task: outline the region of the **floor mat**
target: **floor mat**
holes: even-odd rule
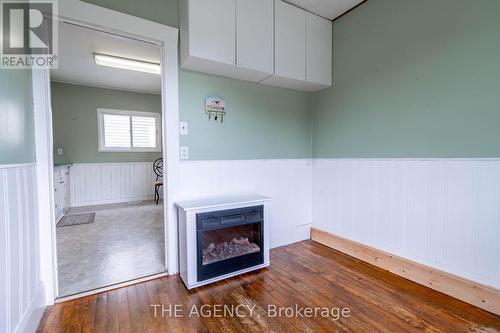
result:
[[[96,213],[84,213],[86,214],[70,215],[66,215],[61,219],[57,225],[57,227],[61,227],[72,226],[76,225],[89,224],[94,222],[95,214]]]

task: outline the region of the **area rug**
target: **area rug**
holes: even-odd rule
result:
[[[66,215],[58,222],[57,227],[62,227],[78,225],[89,224],[94,222],[95,214],[96,213],[86,213],[84,214],[70,215]]]

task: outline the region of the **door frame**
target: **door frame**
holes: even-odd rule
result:
[[[65,22],[155,44],[161,48],[162,73],[161,77],[163,158],[166,172],[164,176],[163,196],[164,200],[165,264],[168,274],[178,274],[177,215],[174,204],[178,197],[180,186],[179,125],[178,50],[178,29],[77,0],[65,0],[59,2],[59,13],[54,19],[55,23]],[[57,275],[56,226],[55,220],[53,182],[53,146],[52,115],[50,85],[50,73],[48,69],[33,69],[33,99],[34,103],[37,170],[38,213],[40,233],[40,258],[41,280],[44,287],[46,305],[53,304],[58,294]]]

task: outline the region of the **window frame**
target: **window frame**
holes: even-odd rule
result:
[[[161,113],[147,112],[132,110],[124,110],[101,108],[97,108],[98,128],[98,152],[162,152],[162,130]],[[130,116],[130,141],[131,147],[105,147],[104,118],[104,114]],[[155,119],[156,132],[156,148],[137,147],[133,147],[132,116],[143,117],[151,117]]]

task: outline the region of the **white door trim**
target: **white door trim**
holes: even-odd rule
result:
[[[37,196],[39,229],[39,246],[41,280],[44,290],[44,300],[45,304],[52,304],[57,294],[56,248],[55,229],[56,222],[55,220],[53,171],[53,143],[52,120],[49,71],[45,70],[33,70],[32,74],[35,129]]]
[[[163,187],[164,203],[166,267],[169,274],[174,274],[178,273],[177,246],[177,216],[174,203],[178,198],[179,188],[180,161],[179,156],[179,127],[178,56],[178,29],[76,0],[67,0],[59,2],[59,13],[55,20],[62,21],[145,41],[161,47],[162,80],[163,157],[167,171],[164,178],[167,185]],[[35,70],[33,76],[33,92],[35,119],[37,163],[37,180],[39,204],[40,230],[40,248],[41,276],[45,288],[46,304],[53,304],[57,293],[57,274],[55,269],[57,265],[55,237],[56,233],[55,224],[55,217],[53,205],[54,201],[52,190],[53,158],[49,70]]]

